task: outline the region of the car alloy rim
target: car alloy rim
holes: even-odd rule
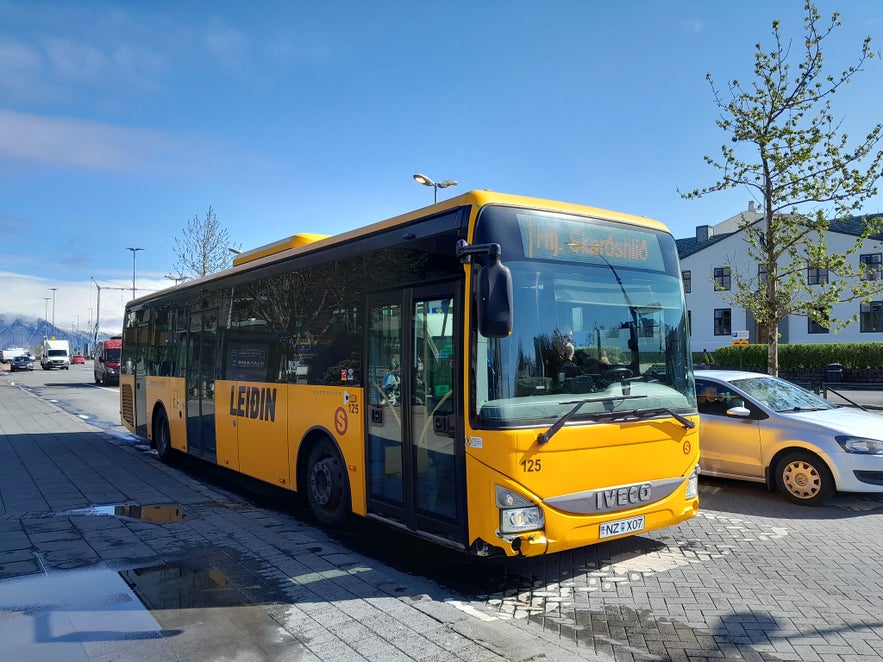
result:
[[[816,468],[810,463],[803,461],[795,461],[788,464],[783,471],[783,483],[787,490],[793,495],[798,498],[805,499],[810,499],[820,492],[822,479]]]

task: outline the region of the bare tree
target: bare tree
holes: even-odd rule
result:
[[[210,205],[203,219],[195,216],[185,225],[181,236],[175,238],[176,271],[181,278],[204,276],[221,270],[230,265],[230,247],[237,247],[230,240],[228,231],[221,226],[211,206]]]
[[[833,303],[868,299],[879,283],[859,265],[850,264],[846,257],[860,249],[865,240],[880,232],[883,217],[865,218],[862,232],[845,254],[829,254],[824,239],[833,219],[845,219],[857,213],[863,202],[877,193],[876,183],[881,174],[881,127],[879,123],[851,146],[831,110],[830,97],[850,81],[875,54],[870,49],[870,36],[864,40],[856,63],[833,75],[822,72],[822,41],[842,24],[836,12],[827,26],[819,25],[822,16],[810,0],[805,3],[803,55],[795,71],[788,63],[792,44],[783,42],[778,19],[772,22],[773,48],[767,53],[759,43],[755,47],[753,83],[745,88],[736,79],[729,83],[729,99],[722,98],[709,73],[715,103],[721,112],[716,124],[730,135],[730,142],[721,146],[722,160],[706,156],[705,161],[722,172],[720,182],[682,195],[689,200],[711,193],[738,187],[751,189],[762,204],[763,218],[756,222],[746,218],[740,225],[748,245],[748,255],[759,267],[758,274],[736,274],[736,293],[729,299],[751,313],[768,339],[768,373],[778,374],[778,325],[790,315],[805,316],[835,332],[857,317],[841,321],[830,319]],[[809,288],[808,270],[826,269],[830,279],[826,288]]]

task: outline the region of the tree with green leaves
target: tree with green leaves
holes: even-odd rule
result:
[[[735,80],[728,84],[729,95],[722,95],[709,72],[707,76],[720,115],[715,124],[730,136],[731,143],[721,146],[722,158],[705,157],[706,162],[723,173],[716,184],[681,195],[686,199],[696,199],[715,192],[746,186],[761,204],[762,218],[756,221],[746,217],[741,224],[749,258],[759,266],[756,274],[735,273],[735,292],[729,300],[751,313],[768,339],[768,373],[778,375],[779,324],[789,316],[805,316],[835,332],[859,317],[839,320],[830,318],[834,303],[869,299],[872,292],[879,289],[880,281],[865,278],[864,265],[850,264],[849,259],[868,239],[883,230],[883,217],[863,218],[863,230],[845,254],[828,254],[825,236],[833,221],[856,215],[863,202],[877,193],[876,184],[881,174],[881,124],[876,124],[863,138],[851,144],[831,109],[831,97],[854,78],[876,54],[870,49],[870,36],[864,39],[856,62],[834,75],[823,73],[822,43],[842,24],[836,12],[826,25],[812,1],[806,1],[802,56],[795,71],[790,64],[792,44],[783,40],[778,19],[772,22],[773,49],[765,51],[760,43],[755,46],[754,79],[748,87]],[[807,281],[808,269],[827,269],[829,281],[826,288],[810,288]]]
[[[185,225],[181,236],[175,238],[176,270],[180,279],[203,276],[219,271],[230,266],[231,258],[229,248],[236,247],[230,242],[228,231],[220,225],[214,210],[210,205],[203,219],[195,216]]]

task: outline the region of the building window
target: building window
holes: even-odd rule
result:
[[[691,293],[691,271],[682,271],[682,279],[685,293]]]
[[[810,318],[807,318],[808,322],[808,334],[825,334],[829,333],[829,328],[821,323],[817,322]],[[824,315],[824,321],[828,322],[828,317]]]
[[[818,267],[810,265],[807,268],[807,283],[810,285],[819,285],[828,283],[828,269],[823,267]]]
[[[716,291],[727,290],[727,291],[731,289],[731,272],[730,267],[721,267],[719,268],[714,268],[714,282]]]
[[[876,253],[872,254],[860,254],[860,264],[862,271],[862,280],[879,280],[881,276],[881,253]]]
[[[872,301],[865,304],[861,304],[860,313],[860,333],[873,333],[883,331],[883,301]]]
[[[759,264],[757,271],[757,280],[759,288],[766,288],[768,284],[768,279],[766,265]]]
[[[714,336],[731,336],[731,309],[714,309]]]

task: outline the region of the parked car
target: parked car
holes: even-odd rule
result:
[[[805,505],[821,505],[837,492],[883,492],[883,415],[835,405],[809,391],[783,379],[762,374],[735,370],[697,370],[695,374],[700,421],[700,466],[701,474],[766,483],[771,490],[777,490],[794,503]]]
[[[34,366],[34,362],[32,357],[24,355],[13,357],[11,364],[11,371],[29,370],[33,370]]]
[[[85,364],[85,357],[82,355],[76,354],[78,355],[73,355],[71,358],[71,364]]]

